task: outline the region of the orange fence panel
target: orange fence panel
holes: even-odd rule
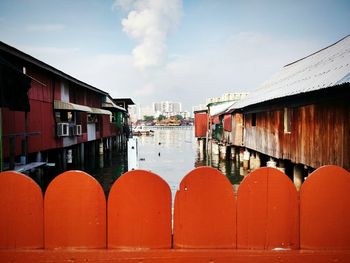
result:
[[[302,185],[300,195],[300,230],[301,248],[310,249],[350,249],[350,173],[342,168],[332,165],[321,167],[314,171]]]
[[[174,247],[179,248],[236,248],[236,210],[233,186],[232,186],[227,177],[217,170],[210,167],[200,167],[193,170],[184,177],[180,184],[180,188],[176,193],[174,209]]]
[[[103,190],[99,183],[92,177],[86,173],[81,171],[67,171],[58,176],[51,182],[46,191],[44,201],[45,244],[45,248],[77,247],[75,248],[102,248],[106,247],[106,202]]]
[[[108,248],[171,248],[171,192],[169,186],[162,178],[155,174],[144,170],[135,170],[126,173],[119,178],[113,185],[110,191],[108,199]]]
[[[0,248],[43,248],[43,196],[40,188],[32,179],[25,175],[12,171],[0,172]]]
[[[241,182],[238,190],[237,209],[237,248],[258,249],[288,248],[297,249],[299,246],[299,236],[298,195],[295,187],[289,178],[282,172],[274,168],[263,167],[252,172]]]

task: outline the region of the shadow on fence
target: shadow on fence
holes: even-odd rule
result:
[[[1,172],[0,180],[0,249],[42,249],[46,251],[57,248],[112,249],[169,249],[173,251],[180,249],[214,249],[297,250],[350,250],[350,173],[339,167],[330,165],[319,168],[309,176],[298,193],[293,184],[283,173],[273,168],[261,168],[250,173],[241,183],[236,198],[232,186],[226,177],[219,171],[209,167],[202,167],[194,169],[183,178],[175,197],[173,218],[171,210],[171,191],[166,182],[156,174],[141,170],[130,171],[121,176],[113,185],[106,201],[102,188],[94,178],[81,171],[68,171],[56,177],[49,186],[44,196],[35,182],[25,175],[15,172]]]

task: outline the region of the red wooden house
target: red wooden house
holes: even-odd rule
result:
[[[6,107],[2,107],[2,123],[3,155],[4,161],[13,165],[14,157],[18,163],[23,155],[22,164],[37,160],[39,151],[41,159],[45,156],[45,152],[55,149],[75,149],[87,142],[93,141],[109,145],[115,136],[122,136],[121,130],[116,123],[118,113],[123,114],[127,110],[116,105],[107,92],[101,90],[79,80],[43,62],[0,41],[0,57],[15,69],[30,78],[31,82],[28,92],[30,111],[13,111]],[[47,160],[54,163],[54,160]]]

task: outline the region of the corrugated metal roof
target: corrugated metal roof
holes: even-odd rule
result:
[[[0,50],[17,57],[21,59],[37,66],[65,79],[83,87],[101,94],[106,95],[109,93],[92,86],[73,77],[47,64],[21,51],[1,41],[0,42]]]
[[[270,79],[262,84],[259,88],[252,92],[245,98],[230,107],[237,109],[279,98],[328,88],[337,85],[350,82],[350,35],[332,45],[295,62],[287,65]]]
[[[83,105],[76,104],[68,102],[66,102],[58,100],[54,100],[54,109],[59,110],[77,111],[81,111],[95,114],[99,114],[112,115],[112,114],[110,111],[102,109],[90,107]]]
[[[104,102],[103,104],[102,102],[102,107],[105,108],[112,109],[110,110],[115,109],[123,112],[127,112],[126,111],[124,108],[118,106],[113,103],[108,102]]]
[[[225,112],[232,106],[237,102],[235,101],[226,101],[228,102],[224,102],[211,104],[208,105],[210,116],[211,116],[219,115]]]
[[[58,100],[54,100],[54,109],[60,110],[64,110],[77,111],[90,112],[91,110],[91,108],[87,106],[83,105],[76,104],[68,102],[66,102]]]
[[[123,112],[127,112],[125,111],[127,110],[115,104],[112,98],[108,95],[106,98],[106,100],[103,104],[102,102],[102,107],[109,109],[118,110]]]
[[[110,111],[98,108],[89,107],[91,108],[91,112],[90,110],[89,113],[98,114],[112,115],[112,112]]]

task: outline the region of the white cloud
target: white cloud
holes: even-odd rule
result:
[[[132,39],[138,42],[138,44],[133,51],[134,62],[137,67],[143,69],[149,67],[156,67],[161,65],[165,62],[167,53],[166,42],[168,34],[177,27],[183,14],[182,4],[181,0],[139,0],[133,1],[123,0],[119,0],[114,3],[114,6],[118,6],[124,9],[132,9],[126,18],[122,20],[123,31]]]
[[[31,24],[26,26],[26,30],[30,32],[55,32],[59,31],[64,30],[66,26],[62,24]]]
[[[286,64],[311,53],[320,48],[319,43],[303,40],[283,39],[252,32],[245,32],[229,37],[226,42],[219,45],[214,49],[208,50],[197,49],[189,54],[175,55],[170,55],[171,60],[167,62],[164,67],[150,68],[140,71],[134,67],[134,56],[127,54],[82,54],[81,50],[75,48],[67,49],[62,49],[50,47],[27,48],[23,50],[74,77],[110,93],[112,97],[131,97],[135,102],[144,105],[149,105],[153,102],[161,100],[169,100],[183,102],[183,109],[190,110],[192,105],[203,103],[207,97],[221,96],[225,92],[251,91],[268,79]]]

